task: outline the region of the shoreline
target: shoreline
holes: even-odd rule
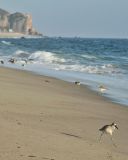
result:
[[[78,62],[76,65],[74,59],[78,56],[69,57],[69,60],[65,58],[65,56],[69,56],[60,51],[63,53],[59,53],[59,50],[54,53],[54,49],[50,49],[48,44],[49,44],[54,48],[56,43],[59,47],[59,41],[61,41],[61,39],[59,40],[48,38],[49,39],[46,38],[31,40],[29,36],[28,39],[11,39],[6,41],[5,39],[1,40],[2,50],[1,58],[4,62],[4,66],[9,66],[13,65],[14,66],[13,64],[9,64],[8,61],[11,57],[16,59],[16,68],[20,68],[24,66],[24,69],[28,70],[32,70],[49,76],[57,77],[57,78],[69,81],[80,81],[82,84],[89,85],[91,89],[98,91],[99,91],[99,85],[103,85],[108,88],[107,89],[104,94],[104,96],[108,97],[108,98],[116,103],[118,103],[122,104],[126,106],[128,105],[127,92],[128,92],[127,81],[127,74],[124,74],[125,72],[127,73],[127,71],[123,70],[123,63],[117,67],[116,68],[114,64],[111,63],[119,63],[121,62],[116,62],[116,58],[114,62],[107,62],[107,60],[102,61],[98,62],[98,65],[96,64],[99,58],[95,55],[88,55],[88,53],[84,55],[80,54]],[[95,42],[95,40],[86,40],[86,39],[82,41],[85,42]],[[67,39],[63,39],[66,42],[71,43],[71,41]],[[98,43],[103,43],[102,40],[98,40]],[[46,45],[43,49],[43,44],[45,44],[46,42]],[[72,64],[68,63],[68,61],[72,61]],[[88,64],[88,60],[89,60],[91,64]],[[24,63],[28,61],[27,65]],[[76,44],[77,41],[73,40]],[[75,51],[74,49],[74,53],[78,51],[77,50]],[[111,41],[112,40],[107,41],[110,43]],[[30,47],[34,45],[34,48]],[[26,45],[26,41],[27,43],[29,45]],[[107,45],[107,42],[104,43]],[[48,49],[49,53],[46,50]],[[80,57],[84,57],[85,58],[80,58]],[[64,48],[66,49],[66,45]],[[93,51],[93,47],[92,45],[92,49]],[[101,57],[104,55],[100,55]],[[79,42],[80,38],[78,41]],[[64,45],[63,43],[62,46]],[[95,60],[92,59],[94,58]]]
[[[117,160],[127,160],[128,154],[128,150],[126,146],[128,145],[127,125],[128,117],[128,108],[118,104],[109,101],[105,98],[100,96],[95,92],[90,90],[87,86],[83,85],[78,86],[73,83],[46,76],[34,74],[33,72],[3,67],[0,67],[0,106],[0,117],[1,133],[0,140],[3,145],[0,146],[0,159],[10,159],[8,160],[20,159],[24,160],[27,158],[34,157],[38,159],[70,160],[73,159],[82,160],[86,159],[97,160],[101,159],[104,160],[112,159]],[[98,130],[103,125],[112,123],[114,120],[120,128],[116,130],[113,136],[114,141],[117,145],[117,148],[114,147],[108,137],[105,135],[100,143],[98,140],[100,133]]]
[[[52,76],[51,74],[51,76],[44,73],[43,75],[42,73],[30,70],[23,69],[15,67],[5,66],[0,66],[1,67],[13,70],[22,71],[28,73],[30,73],[37,76],[42,76],[51,78],[56,79],[62,81],[64,81],[69,83],[73,83],[76,81],[67,80],[64,78],[60,78],[57,76]],[[101,96],[101,94],[98,90],[94,89],[91,85],[87,84],[89,85],[82,83],[81,85],[86,88],[89,88],[87,89],[101,97],[105,100],[114,104],[120,105],[124,107],[128,107],[125,103],[120,103],[122,102],[118,101],[110,96],[107,95],[106,97],[103,93]]]

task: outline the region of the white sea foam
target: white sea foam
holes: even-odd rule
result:
[[[30,59],[34,59],[32,60],[42,62],[49,63],[63,63],[67,61],[63,58],[59,57],[54,53],[42,51],[38,51],[33,53],[27,58]]]
[[[27,64],[27,61],[23,60],[18,60],[14,63],[21,65],[23,65]]]
[[[97,57],[90,55],[84,55],[86,54],[80,56],[83,57],[87,59],[97,59]]]
[[[11,42],[7,41],[3,41],[5,40],[1,41],[3,44],[7,45],[11,45]]]
[[[114,68],[112,64],[108,64],[101,66],[94,66],[88,65],[90,66],[84,65],[75,64],[73,65],[58,65],[53,69],[58,70],[64,70],[69,71],[82,72],[94,74],[118,74],[122,72],[118,70],[119,69]]]

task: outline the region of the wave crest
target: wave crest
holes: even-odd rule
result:
[[[33,53],[27,58],[42,62],[49,63],[63,63],[67,61],[63,58],[59,57],[54,53],[42,51],[38,51]]]
[[[14,56],[18,58],[18,57],[21,58],[28,58],[29,57],[29,53],[27,52],[25,52],[21,50],[17,50],[13,55]]]
[[[98,58],[92,55],[86,55],[88,54],[84,55],[86,54],[80,56],[86,59],[96,59]]]
[[[73,65],[59,65],[54,68],[57,70],[65,70],[69,71],[82,72],[94,74],[117,74],[121,73],[121,71],[111,64],[107,64],[100,66],[94,66],[88,65],[90,66],[84,65],[75,64]]]
[[[5,40],[1,41],[3,44],[7,45],[11,45],[11,42],[7,41],[3,41]]]

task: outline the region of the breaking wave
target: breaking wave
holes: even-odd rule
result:
[[[67,61],[65,59],[58,56],[54,53],[42,51],[38,51],[36,52],[31,54],[28,58],[29,59],[30,59],[41,62],[50,63],[63,63]]]
[[[55,69],[58,70],[65,70],[69,71],[82,72],[94,74],[121,74],[121,70],[118,70],[120,69],[114,67],[113,65],[109,64],[108,64],[101,66],[94,66],[88,65],[90,66],[84,65],[77,65],[73,64],[75,65],[66,65],[56,66]]]
[[[1,41],[3,44],[7,45],[11,45],[11,42],[7,41],[3,41],[5,40]]]
[[[12,55],[13,58],[16,59],[16,64],[22,65],[25,64],[30,65],[28,64],[34,65],[35,64],[39,64],[41,68],[42,66],[42,65],[55,70],[62,71],[67,71],[80,72],[94,74],[121,74],[122,72],[116,65],[112,64],[100,64],[96,65],[92,64],[92,65],[87,62],[88,63],[82,64],[81,65],[81,61],[78,58],[76,59],[69,57],[70,58],[65,58],[62,54],[60,55],[56,53],[49,52],[43,51],[38,51],[31,53],[21,50],[16,50]],[[89,56],[89,58],[95,58],[97,57]],[[88,55],[85,55],[85,57],[88,57]]]
[[[27,52],[25,52],[21,50],[17,50],[13,55],[13,56],[19,58],[17,57],[22,58],[28,58],[30,54]]]
[[[87,59],[96,59],[98,58],[92,55],[84,55],[86,54],[80,56]]]

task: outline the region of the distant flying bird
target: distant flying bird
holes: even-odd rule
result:
[[[102,133],[101,133],[99,141],[100,141],[103,135],[106,134],[110,135],[111,140],[114,146],[117,146],[113,143],[112,136],[115,129],[118,129],[117,125],[115,125],[117,124],[113,122],[112,124],[103,126],[103,127],[99,129]]]

